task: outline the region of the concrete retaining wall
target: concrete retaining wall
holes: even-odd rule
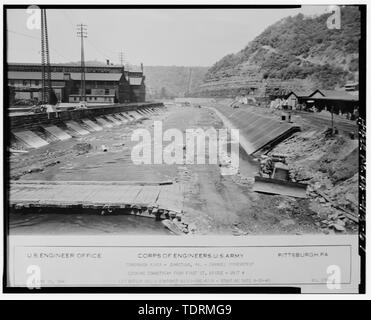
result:
[[[227,127],[239,129],[240,135],[240,145],[243,147],[247,154],[251,155],[264,149],[269,149],[285,139],[295,132],[300,131],[300,127],[294,124],[283,121],[266,116],[260,114],[251,109],[239,108],[235,109],[234,108],[218,105],[211,109],[213,109]]]
[[[12,130],[25,129],[37,129],[39,126],[52,124],[53,125],[57,125],[63,122],[71,120],[77,120],[89,118],[93,118],[99,116],[109,114],[122,112],[139,110],[143,108],[154,107],[164,107],[163,103],[137,103],[135,104],[120,104],[109,106],[105,106],[93,107],[86,109],[82,109],[67,111],[61,111],[54,113],[42,113],[36,114],[18,115],[10,116],[10,126]]]

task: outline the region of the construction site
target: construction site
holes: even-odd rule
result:
[[[41,65],[12,65],[8,71],[9,101],[16,97],[33,99],[32,105],[9,105],[9,142],[7,148],[9,168],[8,200],[9,208],[9,231],[10,235],[39,234],[202,235],[231,235],[238,236],[287,234],[296,235],[319,234],[350,234],[358,232],[358,187],[359,145],[357,121],[329,112],[308,112],[297,109],[271,108],[236,97],[235,99],[211,98],[182,98],[165,101],[146,101],[143,66],[139,72],[128,71],[123,67],[87,68],[84,63],[84,40],[87,30],[81,23],[78,33],[81,39],[81,66],[58,66],[50,64],[46,11],[42,8],[41,33]],[[223,170],[231,166],[231,162],[169,164],[165,163],[135,164],[131,158],[136,143],[132,137],[135,130],[154,131],[154,121],[161,121],[164,131],[175,128],[183,133],[190,129],[236,129],[239,133],[238,167],[235,174],[224,175]],[[323,94],[308,96],[307,101],[336,100]],[[185,152],[188,146],[184,140],[179,147]],[[150,158],[154,158],[154,150],[150,148]],[[351,107],[355,110],[355,102],[350,99]]]
[[[173,104],[149,103],[131,107],[127,106],[99,108],[88,110],[67,111],[55,119],[45,119],[45,125],[30,118],[28,124],[23,118],[21,126],[17,126],[18,116],[12,117],[12,134],[15,138],[10,150],[10,233],[95,233],[206,234],[242,235],[257,234],[301,234],[347,232],[357,232],[358,175],[357,140],[349,137],[346,133],[330,135],[324,126],[315,126],[298,115],[292,117],[292,123],[280,120],[279,115],[258,113],[257,107],[236,110],[226,106],[226,101],[180,106]],[[164,128],[177,128],[184,131],[188,128],[220,128],[231,125],[235,126],[244,125],[240,130],[240,161],[237,175],[222,176],[220,167],[227,164],[197,164],[183,165],[153,164],[137,165],[132,163],[131,150],[135,144],[130,138],[133,130],[139,128],[152,130],[154,121],[162,121]]]

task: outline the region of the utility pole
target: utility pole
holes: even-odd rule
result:
[[[46,104],[55,105],[58,101],[58,100],[52,87],[51,75],[50,60],[48,38],[47,22],[46,13],[46,9],[41,9],[41,53],[42,75],[42,79],[41,102],[42,104]]]
[[[51,74],[50,61],[49,49],[48,38],[47,22],[46,13],[46,9],[43,9],[44,15],[45,36],[45,44],[46,64],[46,74],[47,90],[48,102],[49,104],[53,102],[51,100],[52,92]]]
[[[41,102],[43,105],[46,101],[46,89],[45,82],[46,84],[46,79],[45,70],[46,72],[45,65],[45,34],[44,36],[45,30],[44,13],[44,9],[41,9],[41,55],[42,75],[42,83],[41,98]]]
[[[192,68],[190,68],[189,71],[188,81],[186,94],[185,95],[186,97],[189,96],[190,91],[191,87],[192,75]]]
[[[331,133],[334,134],[334,107],[332,104],[331,109],[331,131],[332,129]]]
[[[84,43],[83,39],[88,37],[87,36],[87,25],[82,24],[78,24],[77,27],[77,36],[80,37],[81,41],[81,88],[80,101],[86,101],[86,97],[85,78],[85,70],[84,51]]]
[[[47,103],[45,104],[51,103],[52,87],[51,82],[50,59],[49,54],[48,35],[47,26],[46,9],[41,9],[41,53],[42,75],[42,95],[41,99],[42,103]]]
[[[120,51],[119,54],[119,58],[121,66],[122,68],[124,65],[124,55],[123,51]]]

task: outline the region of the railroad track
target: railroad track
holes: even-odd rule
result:
[[[331,118],[326,116],[314,113],[305,112],[299,111],[297,111],[293,114],[301,116],[303,119],[308,120],[313,124],[319,126],[324,126],[331,127],[332,123]],[[334,126],[336,126],[340,131],[349,132],[354,132],[356,135],[358,132],[358,125],[356,121],[354,121],[343,119],[336,115],[334,117]]]

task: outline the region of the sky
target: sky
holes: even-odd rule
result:
[[[285,17],[302,13],[306,15],[316,15],[325,13],[327,6],[305,6],[295,9],[89,9],[85,10],[77,9],[47,9],[47,18],[50,54],[50,63],[58,63],[80,61],[80,40],[77,36],[77,29],[76,25],[82,23],[87,25],[88,36],[85,40],[85,61],[96,60],[104,62],[108,59],[115,64],[120,62],[119,55],[123,52],[125,64],[155,66],[210,66],[227,54],[238,52],[270,25]],[[40,30],[29,28],[27,23],[33,22],[31,13],[27,13],[26,9],[7,9],[8,62],[19,62],[40,63]]]

